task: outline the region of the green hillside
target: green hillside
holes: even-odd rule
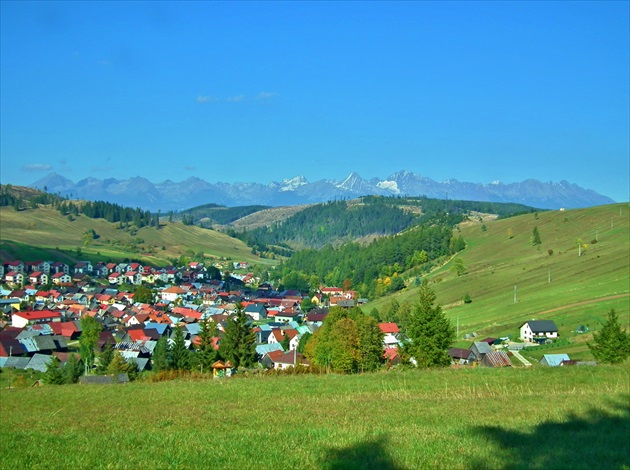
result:
[[[162,222],[160,228],[144,227],[137,230],[127,230],[119,228],[119,224],[110,223],[102,219],[93,219],[79,214],[72,220],[47,206],[17,211],[5,206],[0,208],[0,241],[2,249],[1,255],[3,259],[20,259],[31,260],[33,247],[40,247],[48,250],[57,248],[73,252],[80,248],[84,259],[92,255],[115,259],[131,258],[140,259],[152,264],[161,265],[166,264],[169,258],[177,258],[186,254],[203,252],[205,256],[211,259],[230,259],[255,263],[274,264],[269,260],[264,260],[252,254],[250,249],[242,242],[219,232],[181,224]],[[98,236],[86,246],[84,234],[92,229]]]
[[[453,259],[427,276],[437,296],[438,300],[454,323],[459,322],[460,334],[476,332],[481,335],[502,336],[507,334],[516,335],[518,326],[530,319],[553,319],[559,327],[561,336],[583,343],[590,335],[578,338],[574,332],[579,325],[586,325],[596,330],[610,308],[616,308],[623,324],[628,325],[630,309],[630,255],[629,208],[626,203],[575,210],[543,212],[496,220],[472,220],[461,224],[455,235],[462,235],[467,244],[466,249],[457,255],[464,263],[468,273],[460,276],[453,271]],[[415,288],[409,288],[396,297],[399,302],[413,302]],[[365,311],[383,308],[390,299],[381,299],[366,305]],[[531,245],[534,226],[538,229],[542,243],[537,246]],[[579,257],[577,238],[587,245]],[[465,304],[461,301],[467,292],[473,303]],[[574,344],[577,353],[586,351],[585,343],[578,347]]]
[[[120,386],[76,385],[14,389],[0,388],[0,403],[10,403],[0,429],[0,450],[3,468],[209,468],[224,469],[293,468],[308,469],[531,468],[543,469],[592,468],[626,469],[630,464],[629,374],[627,368],[599,366],[499,370],[482,368],[397,371],[357,375],[256,376],[249,379],[178,381],[156,383],[138,382]]]

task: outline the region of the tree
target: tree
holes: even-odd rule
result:
[[[254,365],[257,359],[257,354],[255,349],[256,343],[255,333],[253,332],[248,319],[244,312],[242,306],[238,303],[235,316],[228,320],[221,342],[219,350],[221,357],[232,362],[236,368],[241,367],[250,367]]]
[[[455,329],[445,315],[440,305],[434,305],[436,296],[425,281],[418,291],[418,299],[411,313],[410,323],[407,331],[410,341],[405,343],[404,350],[409,356],[414,358],[419,367],[427,367],[448,366],[451,362],[448,351],[455,338]]]
[[[314,306],[310,297],[307,294],[307,296],[303,298],[301,305],[301,310],[304,312],[308,313]]]
[[[283,334],[283,337],[281,342],[280,343],[284,351],[289,351],[290,347],[290,343],[291,339],[288,334]]]
[[[95,318],[86,315],[81,318],[81,335],[79,339],[80,347],[80,353],[86,369],[86,371],[91,369],[94,363],[95,356],[94,351],[99,339],[102,326]]]
[[[453,267],[452,269],[456,272],[457,276],[460,276],[466,274],[467,270],[462,259],[457,257],[454,261]]]
[[[191,366],[191,358],[190,354],[191,352],[186,346],[182,326],[178,325],[175,329],[173,337],[173,342],[170,357],[170,368],[176,370],[190,370]]]
[[[622,363],[630,354],[630,334],[622,329],[616,311],[612,308],[608,314],[608,318],[600,331],[593,334],[594,343],[588,343],[588,347],[596,360],[604,363],[617,364]]]
[[[472,300],[469,294],[470,293],[465,293],[465,294],[463,298],[463,302],[467,304],[472,302]]]
[[[170,357],[171,349],[170,344],[166,336],[162,336],[157,342],[151,357],[151,366],[153,371],[156,372],[167,370],[170,368]]]
[[[64,378],[62,372],[60,368],[60,360],[56,356],[52,356],[52,358],[48,364],[45,372],[42,378],[45,384],[56,385],[61,385],[65,383]]]
[[[300,353],[304,353],[305,350],[308,343],[312,336],[313,335],[309,332],[305,332],[300,338],[300,340],[297,347],[297,352]]]
[[[116,351],[113,356],[112,360],[107,369],[107,373],[113,375],[124,373],[128,374],[128,375],[131,380],[135,379],[138,373],[138,367],[135,361],[130,360],[126,360],[122,354],[118,351]]]
[[[134,295],[134,302],[144,303],[148,304],[153,303],[154,298],[153,291],[145,285],[140,285],[136,287]]]
[[[357,370],[358,364],[360,358],[359,349],[360,342],[358,330],[355,322],[349,318],[343,318],[335,323],[331,330],[330,336],[331,362],[332,367],[336,371],[348,373]]]
[[[374,371],[380,366],[383,355],[383,345],[384,333],[380,328],[377,320],[370,316],[362,315],[354,321],[357,325],[359,337],[359,345],[358,349],[359,355],[358,368],[362,371]]]
[[[62,368],[61,372],[64,380],[64,383],[69,384],[77,383],[84,370],[83,364],[79,360],[75,354],[71,354],[66,363]]]
[[[109,365],[113,359],[114,353],[112,344],[108,342],[105,347],[104,351],[99,355],[98,359],[97,374],[105,374]]]
[[[214,338],[218,335],[216,325],[208,316],[200,320],[200,331],[198,337],[198,341],[195,345],[196,351],[195,357],[196,363],[202,371],[211,371],[211,366],[218,358],[218,353],[214,347]]]
[[[532,234],[532,244],[535,245],[539,245],[542,243],[541,240],[538,228],[536,225],[533,229]]]

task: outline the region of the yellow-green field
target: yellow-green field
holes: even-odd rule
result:
[[[457,255],[463,260],[468,273],[459,277],[452,269],[452,260],[428,276],[439,301],[455,325],[459,321],[460,340],[463,334],[475,332],[492,336],[517,335],[518,328],[523,322],[533,319],[552,319],[558,325],[561,337],[577,337],[575,330],[579,325],[588,325],[591,330],[597,329],[611,308],[615,308],[627,329],[630,322],[630,253],[629,208],[627,203],[575,210],[542,212],[537,215],[531,214],[500,220],[476,220],[464,223],[455,234],[461,234],[467,243],[467,248]],[[414,302],[415,289],[411,288],[395,296],[399,302]],[[390,299],[381,299],[366,305],[365,311],[382,308]],[[542,243],[538,248],[532,245],[531,237],[534,227],[538,228]],[[582,254],[578,256],[577,238],[587,245]],[[473,302],[465,305],[462,300],[467,292]],[[588,334],[578,340],[583,341],[593,336]]]
[[[216,231],[203,229],[195,226],[187,226],[180,223],[162,223],[159,230],[147,227],[142,228],[134,235],[102,219],[92,219],[79,214],[72,222],[51,208],[43,206],[35,210],[30,209],[17,212],[10,207],[0,207],[0,242],[5,242],[7,252],[11,241],[53,249],[74,250],[80,247],[83,253],[92,254],[100,253],[103,257],[120,258],[140,258],[149,263],[159,265],[164,264],[168,258],[177,258],[191,251],[197,253],[202,252],[210,259],[224,259],[271,265],[275,263],[270,260],[264,260],[252,254],[250,249],[243,242]],[[84,247],[83,233],[93,228],[99,237]],[[130,250],[129,245],[134,245],[138,250]]]

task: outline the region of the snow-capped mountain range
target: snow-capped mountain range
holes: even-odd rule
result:
[[[52,173],[29,186],[44,189],[51,193],[87,200],[101,200],[132,207],[140,207],[146,210],[157,211],[183,210],[203,204],[212,203],[230,206],[255,205],[279,206],[321,202],[370,195],[392,196],[397,195],[499,202],[516,202],[543,209],[578,208],[613,203],[612,199],[566,181],[554,182],[541,182],[532,178],[518,183],[504,184],[497,181],[487,184],[463,182],[452,179],[440,182],[406,171],[399,171],[385,178],[364,179],[355,171],[342,181],[330,180],[321,180],[311,183],[303,175],[266,185],[258,183],[210,183],[198,177],[192,177],[178,183],[170,180],[155,184],[140,176],[123,180],[87,178],[76,183],[56,173]]]

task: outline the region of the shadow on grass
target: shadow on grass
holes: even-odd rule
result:
[[[479,432],[493,444],[498,445],[504,462],[501,468],[508,469],[530,468],[553,469],[604,468],[611,469],[630,468],[630,396],[624,396],[624,403],[611,403],[610,410],[593,409],[584,415],[578,416],[574,414],[570,415],[563,422],[547,421],[532,428],[521,431],[507,430],[498,426],[484,426],[475,428],[474,432]],[[488,464],[480,460],[470,466],[477,469],[487,468]]]
[[[383,437],[379,437],[372,440],[359,443],[355,445],[339,449],[337,448],[328,449],[322,459],[320,468],[331,470],[366,469],[391,470],[401,470],[403,467],[396,466],[389,455],[386,449],[387,445],[387,440]]]

